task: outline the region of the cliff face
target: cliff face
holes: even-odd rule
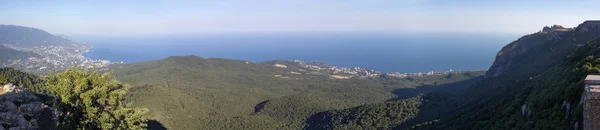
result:
[[[555,25],[551,27],[545,27],[539,32],[521,37],[517,40],[512,42],[501,49],[498,53],[494,62],[486,74],[486,77],[496,77],[501,75],[506,71],[511,70],[519,72],[524,76],[528,76],[541,71],[561,60],[562,60],[570,53],[578,47],[584,45],[589,41],[600,37],[600,21],[587,21],[574,28],[565,28],[559,25]]]

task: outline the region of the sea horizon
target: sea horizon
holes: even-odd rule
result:
[[[399,72],[404,73],[455,70],[487,70],[493,61],[498,50],[516,38],[504,35],[440,35],[436,34],[428,35],[384,34],[368,34],[352,33],[342,34],[338,33],[327,35],[318,34],[284,35],[246,35],[242,34],[202,35],[171,35],[148,37],[73,37],[78,41],[88,43],[95,46],[83,55],[92,59],[132,63],[163,59],[170,56],[180,56],[193,55],[205,58],[220,58],[258,62],[278,60],[298,60],[308,62],[322,62],[334,66],[351,68],[355,67],[368,68],[383,72]]]

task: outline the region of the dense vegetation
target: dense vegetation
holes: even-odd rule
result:
[[[137,108],[131,108],[126,106],[124,102],[123,95],[128,91],[129,85],[124,85],[110,77],[110,73],[105,73],[100,76],[95,69],[90,73],[76,69],[76,66],[61,73],[45,77],[47,84],[47,89],[51,95],[56,96],[60,102],[55,102],[53,107],[57,110],[58,124],[59,129],[71,129],[75,128],[80,129],[142,129],[146,127],[145,120],[142,116],[146,113],[147,109]]]
[[[38,94],[45,94],[46,92],[44,85],[45,82],[37,76],[29,73],[25,73],[15,69],[9,68],[0,68],[0,85],[3,85],[9,83],[23,87],[24,90]]]
[[[579,48],[564,61],[557,65],[537,75],[531,77],[525,81],[508,83],[514,85],[499,89],[496,89],[496,93],[491,93],[489,100],[483,100],[484,102],[474,105],[446,121],[443,121],[430,128],[445,129],[463,129],[468,128],[481,129],[571,129],[576,127],[582,128],[582,106],[581,97],[584,89],[583,80],[587,74],[599,74],[600,56],[600,41],[596,40],[583,47]],[[508,72],[506,76],[511,76]]]
[[[403,100],[384,103],[370,104],[342,110],[335,110],[316,113],[308,119],[306,129],[390,129],[415,117],[419,112],[419,107],[422,101],[421,95],[413,98]]]
[[[111,77],[109,73],[105,73],[101,76],[94,70],[89,73],[83,70],[79,70],[75,67],[64,72],[52,74],[41,79],[34,75],[9,68],[0,68],[0,84],[4,85],[10,83],[20,86],[27,92],[8,93],[0,95],[2,101],[9,101],[16,104],[12,107],[4,105],[0,108],[2,112],[14,113],[13,115],[28,115],[32,112],[39,113],[43,113],[43,104],[50,105],[56,112],[57,117],[50,117],[49,120],[55,118],[58,124],[48,123],[44,123],[45,127],[57,127],[60,129],[144,129],[146,126],[146,121],[143,116],[147,111],[147,109],[139,108],[133,108],[126,105],[123,98],[129,87],[128,85],[122,84]],[[17,127],[14,122],[18,123],[20,121],[16,120],[4,120],[3,127]],[[34,117],[40,116],[37,114],[28,116]],[[32,127],[23,127],[19,127],[27,129]],[[27,95],[29,92],[35,93]],[[29,114],[25,111],[31,111]],[[29,120],[33,118],[25,118]],[[15,111],[9,111],[14,109]]]
[[[442,87],[456,87],[442,85],[474,78],[483,75],[484,71],[458,73],[456,74],[406,78],[380,77],[343,79],[335,79],[329,78],[328,74],[314,71],[298,71],[302,68],[296,63],[287,61],[274,61],[259,63],[248,63],[244,61],[220,59],[206,59],[194,56],[174,56],[162,60],[145,62],[115,67],[115,75],[121,81],[134,85],[127,97],[128,101],[137,107],[144,107],[150,110],[148,118],[156,120],[171,129],[303,129],[307,121],[313,114],[326,111],[347,109],[367,104],[380,103],[397,100],[402,97],[391,91],[407,91],[406,93],[416,96],[420,93],[426,93],[436,91]],[[274,63],[283,64],[288,68],[273,67]],[[290,78],[275,77],[275,75],[284,75]],[[293,70],[302,74],[291,74]],[[428,89],[415,89],[423,87]],[[464,89],[459,87],[455,89]]]

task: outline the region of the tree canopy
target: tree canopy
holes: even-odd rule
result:
[[[130,86],[126,84],[123,84],[111,77],[111,73],[98,74],[95,68],[90,72],[87,70],[80,70],[76,66],[61,73],[54,74],[44,77],[47,82],[47,89],[51,95],[57,96],[57,100],[54,105],[58,119],[58,125],[59,129],[70,129],[74,128],[81,129],[144,129],[146,120],[143,116],[148,110],[144,108],[132,108],[125,104],[123,98]]]

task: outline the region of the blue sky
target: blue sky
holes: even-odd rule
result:
[[[44,1],[22,0],[2,0],[0,4],[0,24],[7,24],[20,25],[40,28],[56,34],[114,36],[162,34],[203,33],[259,33],[282,32],[430,32],[487,33],[500,33],[523,34],[532,33],[547,25],[559,24],[569,27],[574,27],[586,20],[598,19],[600,3],[592,0],[586,1],[548,0],[459,0],[455,1],[447,0],[197,0],[193,1],[175,0],[154,1],[148,0],[111,0],[91,1],[69,0]]]

